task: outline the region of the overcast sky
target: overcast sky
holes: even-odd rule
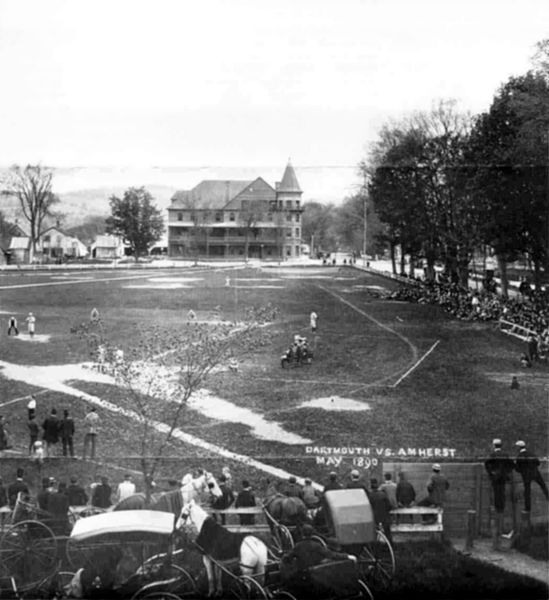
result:
[[[0,71],[3,83],[0,95],[0,164],[39,162],[54,166],[85,165],[283,165],[290,155],[295,165],[356,165],[384,120],[418,109],[429,109],[434,99],[457,98],[462,108],[477,112],[487,109],[497,87],[511,75],[527,71],[536,42],[549,35],[549,0],[194,0],[0,0]]]

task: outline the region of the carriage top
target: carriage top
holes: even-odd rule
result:
[[[174,528],[174,517],[173,513],[149,510],[129,510],[125,511],[108,512],[78,520],[75,524],[70,536],[72,540],[79,541],[107,534],[134,533],[138,532],[159,535],[172,535]]]
[[[365,490],[353,489],[331,490],[324,493],[324,501],[328,519],[333,527],[335,538],[343,545],[371,543],[376,539],[376,526],[371,505]]]

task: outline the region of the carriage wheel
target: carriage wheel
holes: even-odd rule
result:
[[[264,588],[254,578],[246,575],[242,575],[239,579],[242,587],[242,591],[243,595],[240,597],[244,600],[255,600],[259,599],[264,600],[268,600],[267,594]]]
[[[374,589],[386,587],[394,576],[396,568],[394,553],[391,545],[384,533],[381,531],[377,531],[377,541],[364,545],[358,559],[359,566],[361,573],[372,585]]]
[[[196,583],[193,577],[183,568],[177,565],[172,564],[167,567],[169,569],[168,573],[162,573],[163,579],[152,582],[139,589],[131,598],[131,600],[140,600],[156,598],[160,599],[165,598],[182,598],[186,597],[195,598],[198,596]]]
[[[357,583],[360,589],[360,597],[365,599],[366,600],[374,600],[374,596],[370,589],[369,588],[363,580],[359,579]]]
[[[299,600],[294,595],[289,592],[285,590],[277,590],[269,593],[269,597],[273,599],[274,600]]]
[[[10,527],[2,536],[0,543],[0,553],[2,570],[7,576],[12,577],[19,591],[27,591],[36,587],[53,576],[57,570],[60,562],[58,554],[58,547],[57,540],[52,530],[41,522],[28,520],[20,522]]]
[[[182,596],[169,592],[157,591],[153,591],[143,595],[139,596],[140,600],[181,600]]]
[[[290,551],[294,547],[294,543],[293,538],[288,528],[284,525],[276,524],[273,529],[273,544],[275,552],[278,559],[283,553]]]

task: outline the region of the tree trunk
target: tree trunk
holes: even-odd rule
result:
[[[533,264],[534,262],[534,276],[535,290],[540,292],[541,288],[541,261],[538,259],[534,259]]]
[[[501,293],[503,297],[508,298],[508,288],[507,267],[507,263],[505,258],[498,254],[497,257],[498,267],[500,272],[501,284]]]
[[[410,278],[415,278],[415,259],[413,255],[411,253],[410,255],[409,274]]]
[[[396,275],[397,273],[396,265],[395,246],[394,242],[390,241],[390,255],[393,275]]]
[[[401,251],[400,256],[400,275],[405,275],[405,255],[402,246],[400,248]]]
[[[428,254],[426,257],[427,266],[426,269],[426,280],[430,282],[434,281],[435,279],[435,260],[433,255]]]

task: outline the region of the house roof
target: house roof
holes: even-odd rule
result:
[[[242,191],[252,181],[248,180],[204,180],[190,190],[183,190],[176,192],[172,198],[171,208],[221,209],[232,199]]]
[[[116,236],[106,234],[104,235],[98,235],[94,243],[95,247],[108,248],[116,248],[122,245],[121,239]]]
[[[283,192],[302,192],[300,187],[293,167],[291,163],[292,162],[288,162],[281,181],[276,191]]]
[[[30,241],[30,237],[19,237],[15,236],[11,238],[9,249],[25,249],[25,250],[29,248]]]

